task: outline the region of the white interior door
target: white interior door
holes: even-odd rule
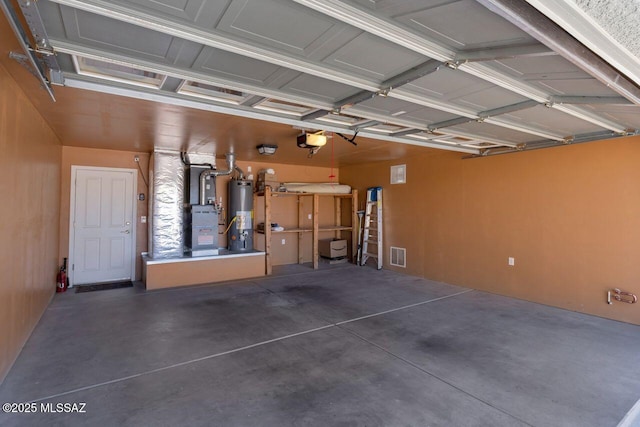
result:
[[[134,213],[135,171],[123,169],[89,168],[76,167],[74,171],[74,187],[72,191],[71,231],[72,237],[70,250],[71,268],[70,277],[73,284],[83,284],[125,280],[133,279],[135,231]]]

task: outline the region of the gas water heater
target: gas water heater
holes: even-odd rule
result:
[[[241,173],[239,179],[230,179],[228,186],[228,195],[229,199],[227,216],[231,222],[228,231],[228,250],[232,252],[248,252],[253,250],[253,188],[252,181],[243,179],[243,175]]]

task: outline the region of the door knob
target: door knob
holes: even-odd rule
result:
[[[126,231],[121,231],[121,233],[126,234],[130,234],[130,231],[128,230],[124,230]]]

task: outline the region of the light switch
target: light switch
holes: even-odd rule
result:
[[[146,223],[147,221],[147,216],[141,216],[140,219],[141,223]]]

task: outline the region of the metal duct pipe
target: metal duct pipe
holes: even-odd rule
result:
[[[628,135],[623,135],[610,131],[598,131],[600,132],[595,132],[577,135],[571,140],[561,142],[550,140],[543,140],[525,143],[516,148],[501,147],[497,148],[491,148],[486,150],[481,154],[475,154],[462,157],[462,159],[469,159],[486,157],[498,155],[518,153],[522,152],[555,147],[560,147],[596,141],[601,141],[605,139],[616,139],[639,134],[640,132],[637,131]]]
[[[174,258],[183,256],[184,250],[183,217],[184,172],[178,152],[155,150],[153,154],[153,171],[151,183],[153,197],[149,197],[151,202],[152,214],[150,223],[151,227],[149,235],[151,240],[149,255],[154,259]]]
[[[521,0],[476,0],[483,6],[512,23],[575,65],[635,104],[640,105],[640,89],[617,70],[567,33],[560,27],[536,9],[528,4]]]
[[[237,168],[235,164],[235,153],[226,153],[226,160],[228,169],[223,171],[213,170],[208,170],[204,171],[200,174],[199,185],[199,205],[206,205],[206,191],[205,187],[206,183],[206,179],[211,176],[215,177],[223,175],[229,175]]]
[[[244,173],[242,169],[238,166],[236,164],[235,169],[238,173],[238,179],[240,180],[244,180]]]

